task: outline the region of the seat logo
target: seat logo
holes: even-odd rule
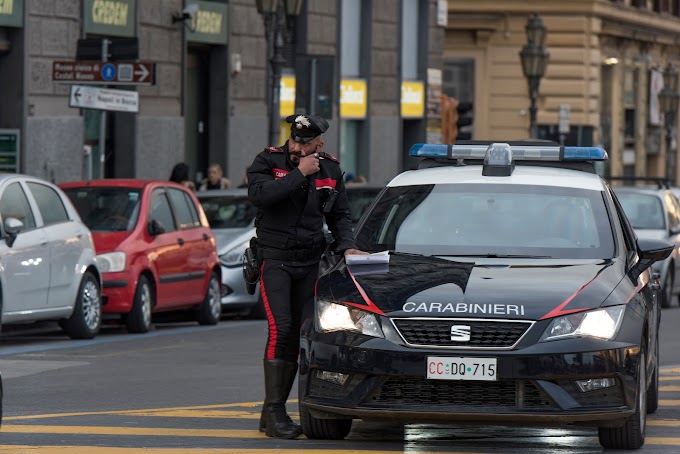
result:
[[[467,325],[452,325],[451,328],[451,341],[462,342],[466,342],[470,341],[471,337],[471,327]]]

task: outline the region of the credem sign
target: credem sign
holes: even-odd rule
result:
[[[0,0],[0,26],[18,27],[22,27],[23,23],[23,14],[24,0]]]
[[[136,0],[85,0],[85,5],[84,24],[86,33],[99,34],[109,36],[116,36],[133,37],[135,32],[134,26],[135,20]]]
[[[196,0],[189,2],[189,4],[196,4],[200,7],[198,11],[187,25],[187,32],[186,37],[187,41],[223,45],[227,45],[227,5],[220,3]]]

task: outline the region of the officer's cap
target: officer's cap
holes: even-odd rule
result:
[[[291,115],[286,118],[287,123],[291,123],[291,137],[293,141],[300,143],[306,143],[322,134],[328,129],[329,125],[327,121],[322,117],[314,115]]]

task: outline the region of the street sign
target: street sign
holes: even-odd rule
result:
[[[136,113],[139,109],[139,97],[137,91],[120,90],[101,88],[90,86],[72,85],[70,89],[70,97],[69,106],[74,107],[112,111],[131,112]]]
[[[0,129],[0,172],[15,173],[19,172],[20,166],[20,129]]]
[[[560,104],[559,108],[559,112],[558,119],[559,117],[558,132],[561,134],[568,134],[570,131],[570,125],[569,121],[570,111],[570,104]]]
[[[65,83],[107,85],[155,85],[155,63],[143,62],[111,62],[89,61],[54,61],[53,67],[52,81],[60,83]]]

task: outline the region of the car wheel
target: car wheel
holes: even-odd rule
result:
[[[140,275],[136,289],[132,308],[126,319],[126,325],[129,332],[134,333],[145,333],[150,330],[152,323],[152,317],[151,313],[154,299],[154,293],[148,279],[145,275]]]
[[[661,308],[667,308],[671,306],[673,297],[673,286],[674,282],[673,277],[673,271],[670,267],[667,271],[662,287]]]
[[[60,321],[59,325],[71,339],[90,339],[96,336],[100,329],[102,319],[101,296],[99,282],[91,272],[87,271],[83,275],[76,299],[72,315],[68,319]]]
[[[647,380],[645,366],[645,349],[643,348],[640,353],[638,373],[638,382],[637,397],[634,414],[626,420],[624,425],[619,427],[598,427],[599,443],[606,449],[639,449],[644,443],[645,439],[645,435],[647,407]]]
[[[352,426],[352,419],[320,419],[313,416],[305,406],[300,405],[299,412],[303,434],[308,438],[313,439],[337,440],[344,439],[349,433]]]
[[[648,414],[652,414],[658,409],[659,401],[659,348],[658,335],[655,349],[656,351],[656,361],[655,368],[654,372],[652,376],[649,380],[649,384],[647,392],[647,405],[646,409]]]
[[[211,275],[205,297],[198,310],[198,321],[200,325],[214,325],[219,322],[221,314],[221,304],[220,283],[218,275],[213,271]]]

